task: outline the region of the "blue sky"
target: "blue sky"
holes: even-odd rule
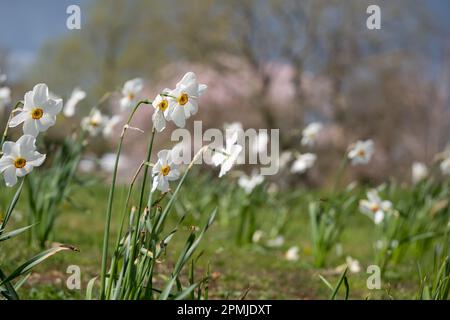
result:
[[[6,48],[9,52],[10,65],[8,69],[23,68],[30,63],[32,63],[42,45],[47,41],[53,38],[63,35],[68,32],[77,32],[66,29],[66,20],[68,16],[65,9],[70,5],[76,4],[80,6],[83,20],[83,13],[91,1],[87,0],[0,0],[0,48]]]
[[[12,78],[16,77],[20,74],[20,70],[32,63],[41,47],[45,42],[68,32],[77,32],[66,29],[66,20],[68,16],[65,9],[70,5],[75,4],[80,6],[83,20],[88,11],[89,5],[95,0],[0,0],[0,48],[6,48],[9,52],[9,67]],[[423,2],[427,4],[431,9],[437,21],[450,30],[450,20],[448,16],[450,12],[450,0],[428,0]],[[406,13],[409,9],[405,8]]]

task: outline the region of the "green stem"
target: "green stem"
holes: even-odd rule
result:
[[[122,132],[117,150],[112,180],[108,200],[108,204],[106,213],[106,217],[104,234],[102,256],[101,283],[100,298],[104,300],[105,294],[106,273],[107,263],[108,247],[110,228],[112,211],[112,207],[114,198],[115,187],[117,176],[118,166],[124,138],[127,127],[131,122],[135,113],[141,104],[152,104],[147,100],[142,100],[144,101],[139,101],[130,114]]]
[[[117,270],[115,260],[118,256],[118,251],[120,248],[120,242],[121,240],[126,218],[128,213],[133,210],[130,206],[130,200],[134,185],[141,170],[145,164],[143,161],[139,167],[134,176],[130,184],[127,195],[123,212],[120,226],[115,247],[116,248],[113,257],[111,264],[110,279],[115,279],[115,274]],[[106,294],[105,299],[109,299],[113,285],[113,281],[110,281],[106,289]]]
[[[138,243],[140,232],[140,225],[142,209],[142,205],[145,191],[146,187],[148,171],[149,167],[145,165],[143,180],[140,193],[139,204],[138,210],[136,216],[135,226],[132,234],[131,241],[133,245],[130,260],[129,258],[128,264],[129,264],[127,272],[130,275],[135,274],[131,271],[133,271],[134,266],[133,264],[137,256],[139,249],[139,243]],[[146,163],[149,163],[151,156],[155,134],[155,128],[153,127],[151,136],[148,147],[146,159]],[[135,282],[135,278],[132,279],[128,277],[129,281]]]
[[[337,192],[343,174],[348,164],[348,158],[346,153],[340,163],[335,179],[333,189],[334,194],[336,192]]]
[[[142,208],[144,195],[146,186],[147,178],[148,174],[149,166],[145,166],[144,171],[143,179],[140,193],[138,216],[142,212]],[[146,163],[149,163],[151,159],[151,156],[153,145],[156,130],[153,126],[152,130],[152,134],[149,143],[147,152]]]

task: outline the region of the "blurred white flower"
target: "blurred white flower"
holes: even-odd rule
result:
[[[0,171],[3,175],[7,186],[10,187],[14,186],[17,182],[17,177],[22,177],[30,173],[34,167],[40,166],[45,160],[46,156],[37,152],[35,144],[36,138],[30,135],[24,135],[16,141],[18,142],[5,142],[2,147],[3,155],[0,159]]]
[[[56,115],[61,111],[63,104],[62,99],[54,99],[50,98],[47,85],[45,84],[37,84],[33,89],[25,94],[24,105],[20,113],[13,117],[10,122],[9,127],[15,127],[24,122],[23,130],[24,134],[36,137],[41,132],[45,132],[49,127],[54,125],[56,121]]]
[[[106,118],[106,122],[104,123],[104,127],[102,131],[103,136],[106,137],[110,137],[112,134],[117,124],[122,120],[121,116],[117,115],[113,115],[112,117],[108,117]]]
[[[270,247],[274,248],[277,247],[281,247],[284,243],[284,237],[280,235],[272,239],[269,239],[266,243],[267,246]]]
[[[75,113],[75,109],[76,105],[86,97],[86,92],[85,92],[79,88],[75,88],[72,92],[70,97],[67,101],[64,107],[63,112],[64,116],[68,117],[72,117]]]
[[[244,174],[239,177],[238,184],[241,188],[243,188],[246,193],[249,194],[253,191],[256,186],[260,185],[264,181],[264,177],[262,175],[258,174],[254,171],[251,176],[248,176]]]
[[[166,118],[168,117],[169,113],[169,98],[163,95],[159,94],[158,94],[154,100],[152,104],[155,110],[152,116],[153,125],[158,132],[160,132],[165,128],[166,124]],[[170,89],[165,89],[164,88],[163,93],[167,93]]]
[[[233,122],[231,123],[225,123],[224,126],[225,131],[227,132],[227,131],[231,133],[232,134],[237,131],[243,131],[243,127],[242,123],[238,122]]]
[[[399,246],[399,241],[397,239],[393,239],[391,242],[391,248],[395,249],[396,248]]]
[[[173,162],[172,154],[172,150],[162,150],[158,152],[158,160],[154,167],[152,171],[153,177],[152,192],[157,189],[163,192],[167,192],[169,189],[169,181],[177,180],[179,178],[180,174],[178,170],[178,166]]]
[[[361,270],[360,264],[358,260],[351,258],[353,257],[347,256],[346,259],[346,263],[338,266],[335,269],[336,272],[341,273],[347,268],[348,269],[350,273],[359,273]]]
[[[99,163],[102,171],[109,173],[113,172],[115,165],[116,158],[116,154],[114,153],[105,153],[100,159]]]
[[[374,145],[373,141],[369,139],[370,140],[362,141],[358,141],[353,145],[352,145],[350,150],[348,153],[348,157],[351,161],[352,165],[365,164],[369,163],[374,152]]]
[[[13,221],[20,222],[24,220],[24,213],[21,211],[16,210],[15,209],[14,214],[11,218],[15,220]]]
[[[252,240],[255,244],[256,243],[260,242],[262,238],[263,238],[265,234],[264,231],[260,230],[256,230],[252,236]]]
[[[112,173],[114,170],[116,158],[116,154],[114,153],[106,153],[100,158],[98,162],[100,166],[101,170],[107,173]],[[126,167],[130,163],[128,157],[122,154],[121,156],[120,154],[119,162],[120,166]]]
[[[80,171],[85,173],[89,173],[94,171],[96,167],[96,161],[92,159],[82,159],[79,164],[79,169]]]
[[[226,145],[225,149],[215,150],[213,155],[211,159],[213,164],[216,166],[222,166],[219,173],[219,177],[221,177],[227,173],[233,166],[237,160],[243,148],[237,144],[237,140],[238,136],[236,131],[232,137],[226,138]]]
[[[423,163],[419,162],[414,162],[412,166],[412,179],[413,183],[417,183],[424,179],[428,176],[428,170],[427,166]]]
[[[199,84],[197,81],[196,76],[193,72],[188,72],[183,77],[181,81],[177,84],[175,89],[169,92],[170,100],[168,116],[165,118],[172,121],[179,127],[185,127],[185,120],[196,114],[198,110],[198,98],[207,90],[207,86],[203,84]]]
[[[11,102],[11,92],[10,88],[6,87],[1,87],[0,90],[0,109],[4,108],[7,105]]]
[[[382,250],[386,245],[385,241],[383,240],[377,240],[374,245],[375,249],[380,250]]]
[[[350,182],[346,187],[345,190],[349,192],[355,189],[358,185],[358,181],[354,181]]]
[[[324,126],[320,123],[318,122],[314,122],[312,123],[311,123],[303,130],[301,144],[305,146],[312,146],[314,145],[318,135]]]
[[[440,166],[441,172],[445,175],[450,175],[450,157],[448,157],[441,162]]]
[[[350,272],[353,273],[359,273],[361,270],[360,264],[358,260],[354,259],[350,256],[347,256],[346,259],[346,263]]]
[[[102,114],[99,110],[95,110],[88,116],[82,119],[81,125],[83,129],[89,133],[93,137],[97,136],[101,133],[104,137],[108,137],[112,134],[114,127],[121,121],[121,117],[117,115],[110,117]]]
[[[380,224],[385,218],[385,214],[390,212],[392,209],[392,203],[389,201],[382,201],[376,189],[372,189],[367,192],[367,200],[360,200],[359,207],[360,211],[365,214],[369,216],[376,224]]]
[[[121,98],[120,102],[120,106],[122,110],[124,110],[132,108],[137,104],[140,99],[140,94],[143,88],[143,80],[140,78],[136,78],[131,80],[126,81],[123,87],[122,92],[123,97]]]
[[[291,261],[297,261],[299,258],[299,248],[296,246],[292,246],[294,247],[289,248],[285,254],[285,256],[286,260]]]
[[[314,165],[315,161],[316,161],[317,157],[315,154],[309,153],[298,155],[297,158],[294,162],[291,167],[291,172],[294,173],[300,173],[300,174],[305,172]]]
[[[243,134],[244,136],[244,131],[242,123],[238,122],[233,122],[231,123],[225,123],[224,126],[225,135],[225,139],[232,138],[236,133],[238,140]],[[245,153],[241,152],[238,157],[237,162],[240,163],[244,163],[245,161]],[[241,143],[240,145],[244,148],[244,147]]]

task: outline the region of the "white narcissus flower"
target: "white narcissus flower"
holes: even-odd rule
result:
[[[225,123],[223,127],[224,127],[225,133],[225,139],[231,138],[235,135],[237,135],[237,138],[243,137],[245,134],[242,123],[236,121],[236,122],[229,123]],[[245,156],[244,152],[241,152],[237,160],[238,163],[244,163],[245,161]],[[244,147],[241,143],[240,145],[244,148]]]
[[[116,126],[122,119],[122,117],[118,115],[115,115],[111,117],[106,117],[106,118],[102,132],[103,136],[105,137],[109,137],[112,135],[113,131]]]
[[[101,133],[104,137],[108,137],[112,134],[114,126],[120,123],[121,117],[116,115],[111,117],[102,114],[99,110],[94,110],[92,114],[82,119],[81,125],[83,129],[89,133],[93,137],[97,136]]]
[[[169,116],[169,98],[164,94],[166,94],[171,90],[167,89],[163,89],[163,94],[158,94],[156,98],[154,100],[152,104],[155,110],[152,116],[153,125],[158,132],[160,132],[165,128],[166,124],[166,120]]]
[[[107,153],[103,155],[102,156],[99,161],[100,166],[101,170],[107,173],[110,173],[114,171],[115,164],[117,155],[114,153]]]
[[[291,261],[297,261],[299,258],[299,250],[298,246],[294,246],[290,248],[289,248],[285,254],[285,256],[286,260]]]
[[[241,145],[237,144],[238,134],[236,131],[232,136],[226,139],[226,145],[225,149],[216,150],[211,159],[213,164],[216,166],[221,166],[219,177],[221,177],[227,173],[233,166],[236,162],[243,149]]]
[[[142,91],[143,87],[143,80],[140,78],[134,78],[136,79],[129,80],[125,83],[122,90],[122,94],[123,96],[120,101],[120,106],[122,110],[124,110],[132,108],[137,104],[140,99],[140,92]]]
[[[40,166],[45,160],[46,156],[37,152],[35,144],[36,138],[30,135],[24,135],[16,141],[18,142],[10,142],[8,141],[4,143],[2,149],[3,155],[0,159],[0,171],[3,175],[7,186],[10,187],[14,186],[17,182],[17,177],[22,177],[30,173],[34,167]]]
[[[317,122],[312,122],[314,123],[311,123],[303,130],[301,144],[305,146],[313,146],[315,142],[320,131],[322,130],[323,126],[321,123]]]
[[[196,76],[193,72],[188,72],[183,77],[181,81],[177,84],[175,89],[169,92],[170,97],[171,96],[167,120],[171,120],[179,127],[184,127],[186,120],[197,113],[198,109],[198,98],[207,90],[207,86],[203,84],[199,84],[197,81]]]
[[[93,112],[88,116],[83,118],[81,122],[81,126],[83,130],[88,131],[91,136],[96,136],[103,131],[105,118],[99,110],[96,110]]]
[[[0,90],[0,109],[4,108],[7,105],[11,102],[11,92],[10,88],[6,87],[1,87]]]
[[[238,181],[238,185],[242,188],[243,188],[246,193],[249,194],[259,185],[264,182],[264,178],[262,175],[258,174],[254,171],[251,176],[248,176],[244,174],[240,177]]]
[[[347,268],[351,273],[358,273],[361,271],[361,267],[359,261],[355,259],[350,256],[347,256],[346,259],[346,263],[338,266],[335,269],[336,272],[341,273]]]
[[[361,270],[360,264],[358,260],[355,259],[350,256],[347,256],[346,259],[346,263],[350,272],[353,273],[359,273]]]
[[[372,189],[367,192],[367,200],[360,200],[359,207],[360,211],[365,214],[369,216],[373,220],[375,224],[379,224],[383,222],[386,214],[391,212],[392,208],[392,203],[389,201],[382,201],[376,189]]]
[[[173,162],[172,151],[170,150],[162,150],[158,152],[158,160],[152,170],[153,180],[152,189],[152,193],[157,189],[163,192],[167,192],[169,189],[169,181],[177,180],[180,175],[177,165]]]
[[[315,161],[316,161],[317,157],[315,154],[309,153],[298,155],[297,158],[293,163],[291,167],[291,172],[294,173],[300,173],[300,174],[305,172],[314,165]]]
[[[96,161],[92,159],[83,159],[79,162],[79,166],[78,167],[80,171],[85,173],[89,173],[94,171],[96,167]]]
[[[231,123],[226,123],[224,124],[224,128],[226,132],[234,133],[236,131],[243,131],[243,127],[242,123],[238,122],[233,122]]]
[[[415,184],[421,181],[427,177],[428,175],[428,170],[427,166],[423,163],[419,162],[414,162],[412,166],[412,180]]]
[[[98,161],[99,167],[100,165],[101,170],[107,173],[111,173],[114,171],[117,154],[113,153],[107,153],[103,155],[102,156]],[[120,166],[126,167],[130,165],[130,160],[126,155],[122,154],[121,154],[119,158],[119,162]]]
[[[86,97],[86,92],[85,92],[79,88],[75,88],[72,92],[70,97],[67,101],[64,107],[63,112],[64,116],[68,117],[72,117],[75,113],[75,109],[76,105]]]
[[[365,164],[369,163],[374,152],[374,145],[373,141],[369,139],[370,140],[362,141],[358,141],[353,145],[352,145],[350,150],[348,153],[348,157],[351,161],[352,165]]]
[[[252,242],[257,243],[261,241],[261,240],[265,235],[264,231],[260,230],[256,230],[252,236]]]
[[[275,248],[276,247],[281,247],[284,243],[284,237],[280,235],[274,238],[270,239],[266,242],[266,245],[269,247]]]
[[[441,162],[440,166],[441,172],[445,175],[450,175],[450,157],[448,157]]]
[[[11,119],[9,126],[14,128],[24,122],[23,130],[24,134],[36,137],[40,132],[44,132],[51,126],[55,125],[57,113],[60,113],[63,105],[62,99],[52,99],[49,95],[47,84],[37,84],[33,89],[25,94],[24,105],[19,114],[18,114]]]

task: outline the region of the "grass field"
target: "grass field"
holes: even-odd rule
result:
[[[407,249],[398,263],[391,261],[383,274],[381,290],[369,290],[366,285],[368,265],[374,264],[375,251],[374,246],[377,236],[373,222],[359,212],[356,207],[348,212],[342,233],[339,237],[339,251],[334,244],[328,253],[324,266],[318,267],[314,264],[308,203],[314,200],[325,199],[331,195],[326,192],[303,190],[270,194],[261,189],[262,199],[251,200],[255,218],[254,230],[261,230],[269,237],[284,236],[284,243],[277,247],[268,247],[262,239],[259,243],[243,241],[238,245],[237,237],[240,227],[242,213],[239,209],[249,200],[233,180],[221,180],[213,189],[206,183],[212,178],[210,174],[201,174],[197,172],[185,183],[182,199],[171,213],[170,224],[175,225],[180,215],[186,214],[186,218],[180,225],[174,239],[170,244],[172,254],[179,251],[192,230],[204,224],[213,206],[218,202],[219,208],[216,220],[205,236],[195,255],[202,253],[196,263],[196,277],[202,277],[210,267],[209,298],[218,299],[328,299],[330,291],[318,275],[322,276],[332,284],[336,283],[341,273],[336,267],[345,263],[347,255],[359,260],[361,268],[360,272],[348,274],[351,299],[415,299],[419,289],[418,265],[429,271],[433,248],[430,244],[422,257],[417,257],[413,250]],[[66,252],[56,255],[34,269],[26,283],[19,291],[20,297],[26,299],[84,299],[87,282],[92,278],[99,275],[101,263],[101,249],[108,186],[98,181],[86,186],[74,188],[69,201],[63,203],[52,237],[53,241],[75,245],[81,252]],[[1,246],[0,260],[9,263],[3,268],[9,270],[40,250],[34,243],[30,247],[28,234],[23,234]],[[81,289],[68,290],[66,280],[71,275],[65,272],[70,265],[80,266],[82,285]],[[13,227],[23,226],[27,218],[27,205],[21,200],[13,217]],[[168,253],[160,261],[160,278],[173,268],[175,258]],[[284,256],[290,246],[299,246],[299,260],[289,262]],[[117,193],[115,207],[120,208],[127,190],[122,186]],[[409,189],[397,188],[398,197],[411,197]],[[111,230],[117,230],[119,216],[114,213]],[[364,198],[363,190],[356,189],[351,193]],[[348,197],[349,193],[343,191],[342,197]],[[447,218],[449,210],[445,206],[444,210]],[[442,237],[435,237],[436,242],[442,241]],[[187,278],[187,270],[182,277]]]
[[[269,144],[268,131],[250,130],[249,158],[253,171],[250,176],[245,173],[245,133],[241,122],[225,125],[225,134],[215,129],[217,143],[201,144],[191,156],[192,148],[184,140],[170,149],[156,149],[154,142],[168,120],[183,128],[187,119],[197,112],[197,101],[208,86],[198,83],[194,72],[188,72],[171,92],[163,91],[153,100],[136,100],[136,92],[142,91],[142,78],[125,82],[122,100],[129,111],[121,129],[114,129],[122,117],[102,115],[99,104],[82,120],[79,130],[52,144],[35,137],[56,122],[58,113],[62,111],[62,100],[53,100],[45,83],[36,85],[12,111],[8,126],[14,129],[23,122],[23,135],[14,142],[8,140],[8,127],[1,138],[2,151],[0,169],[5,185],[0,196],[0,294],[7,299],[99,299],[103,300],[186,299],[448,299],[450,292],[450,150],[444,151],[430,164],[414,163],[411,182],[399,182],[392,178],[379,185],[350,181],[348,173],[356,166],[368,166],[375,151],[373,139],[359,140],[349,145],[340,163],[321,187],[316,189],[300,184],[302,174],[313,167],[318,156],[308,151],[324,125],[312,122],[302,132],[302,153],[295,149],[271,153],[270,164],[279,169],[267,175],[261,168]],[[128,168],[128,175],[122,175],[119,170],[125,168],[122,158],[128,130],[146,132],[131,125],[141,106],[154,106],[153,129],[148,132],[147,153],[136,168]],[[87,147],[95,142],[94,138],[108,138],[113,130],[122,130],[118,140],[116,152],[109,161],[104,157],[94,160],[90,171],[81,168]],[[205,164],[209,155],[212,165],[195,165],[199,159]],[[270,139],[271,149],[280,142]],[[260,166],[255,165],[253,159],[261,160]]]

